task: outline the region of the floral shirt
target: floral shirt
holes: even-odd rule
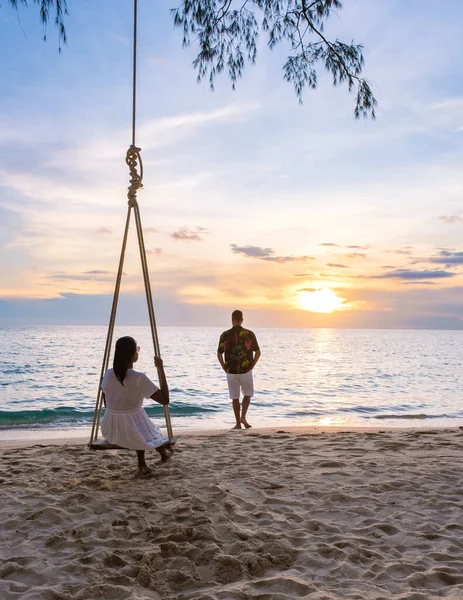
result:
[[[253,352],[260,351],[255,334],[252,331],[242,328],[239,324],[221,334],[218,347],[218,353],[222,354],[225,353],[224,359],[226,372],[233,374],[245,373],[250,370],[253,362]]]

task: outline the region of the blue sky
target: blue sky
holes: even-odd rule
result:
[[[376,122],[353,120],[354,97],[343,88],[333,88],[327,75],[320,71],[318,90],[306,92],[301,107],[290,85],[282,80],[281,67],[289,50],[284,45],[270,52],[261,39],[256,67],[248,67],[235,92],[224,75],[213,92],[199,83],[191,66],[195,49],[181,49],[181,32],[173,29],[168,3],[140,0],[138,116],[137,142],[143,149],[145,189],[139,193],[157,315],[163,325],[221,325],[236,306],[247,312],[249,326],[401,327],[462,328],[463,198],[463,94],[461,28],[463,5],[459,0],[447,0],[444,13],[429,1],[346,0],[344,10],[327,24],[326,35],[365,45],[365,75],[371,80],[379,104]],[[36,7],[21,8],[18,15],[4,3],[0,11],[3,92],[0,96],[0,324],[107,323],[126,209],[127,172],[124,155],[130,142],[131,82],[131,2],[69,2],[68,43],[59,55],[57,34],[51,26],[44,44]],[[121,322],[138,324],[147,323],[134,235],[124,273]],[[314,312],[312,300],[323,289],[340,299],[332,313]]]

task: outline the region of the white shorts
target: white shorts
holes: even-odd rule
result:
[[[229,391],[229,395],[230,399],[239,399],[240,395],[240,389],[241,389],[243,396],[247,396],[251,397],[254,395],[253,380],[252,371],[248,371],[247,373],[237,374],[233,374],[227,373],[227,379]]]

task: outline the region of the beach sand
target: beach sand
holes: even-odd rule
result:
[[[7,600],[175,599],[180,600],[275,600],[306,598],[312,600],[433,600],[437,598],[463,599],[463,430],[329,431],[325,428],[279,429],[181,435],[174,458],[163,466],[157,463],[154,478],[137,479],[135,453],[126,451],[92,452],[74,441],[53,445],[9,444],[0,448],[0,521],[0,599]],[[147,461],[153,465],[157,459],[153,454]]]

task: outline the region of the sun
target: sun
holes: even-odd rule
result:
[[[345,301],[345,299],[338,296],[329,288],[323,288],[325,289],[311,290],[301,290],[299,293],[299,303],[304,310],[320,313],[330,313],[338,309],[340,309]]]

